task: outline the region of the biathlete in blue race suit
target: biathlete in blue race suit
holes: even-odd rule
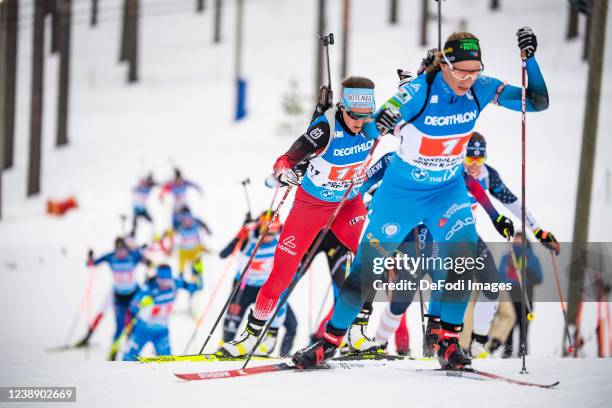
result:
[[[375,137],[399,127],[396,132],[401,138],[401,145],[392,158],[377,194],[373,198],[352,269],[342,289],[333,315],[322,339],[294,355],[293,360],[298,367],[311,367],[332,357],[372,287],[368,284],[374,281],[373,263],[382,251],[392,254],[409,231],[422,221],[428,226],[434,240],[440,244],[441,256],[455,261],[463,257],[475,257],[477,237],[469,197],[462,173],[462,165],[467,143],[482,110],[491,102],[512,110],[521,111],[521,88],[508,85],[497,79],[482,75],[481,51],[478,39],[470,33],[454,33],[447,40],[442,51],[437,53],[434,63],[416,79],[404,85],[382,108],[376,116],[376,120],[365,125],[364,132]],[[438,357],[443,367],[459,368],[471,363],[471,359],[462,352],[458,342],[470,293],[468,289],[444,291],[440,312],[441,324]],[[548,108],[548,92],[534,54],[538,41],[530,28],[521,28],[517,34],[520,48],[527,55],[526,68],[529,79],[526,106],[528,111],[540,111]],[[471,270],[459,273],[449,267],[445,283],[454,284],[471,279]]]
[[[136,293],[130,307],[131,314],[137,318],[134,330],[126,346],[124,361],[136,361],[143,347],[150,341],[153,345],[157,355],[171,355],[168,324],[178,288],[182,288],[191,293],[202,288],[201,282],[187,282],[182,278],[173,278],[171,269],[167,264],[162,264],[157,267],[156,277],[146,282],[145,286]]]

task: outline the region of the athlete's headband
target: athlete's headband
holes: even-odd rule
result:
[[[478,39],[472,38],[462,38],[462,39],[447,41],[444,46],[443,53],[448,62],[452,63],[469,60],[474,60],[482,62],[481,57],[481,51]]]
[[[364,88],[344,88],[343,93],[343,97],[342,102],[344,106],[350,110],[356,108],[368,108],[374,110],[375,108],[375,104],[374,89]]]

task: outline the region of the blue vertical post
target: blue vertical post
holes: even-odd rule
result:
[[[242,48],[242,35],[243,13],[244,4],[243,0],[237,0],[236,44],[235,47],[235,74],[236,96],[236,101],[235,120],[239,121],[246,117],[246,101],[247,81],[243,78],[241,70]]]
[[[239,121],[245,117],[247,113],[246,108],[247,81],[243,78],[238,78],[236,81],[236,90],[237,94],[236,97],[236,101],[235,120]]]

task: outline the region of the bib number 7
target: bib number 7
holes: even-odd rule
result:
[[[353,178],[362,174],[364,168],[363,163],[358,163],[345,166],[331,166],[328,178],[333,181],[349,181],[353,179]]]
[[[419,153],[425,156],[457,156],[462,153],[467,142],[471,136],[471,133],[463,136],[444,138],[438,138],[422,137]]]

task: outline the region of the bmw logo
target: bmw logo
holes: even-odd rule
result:
[[[428,171],[422,169],[416,168],[414,168],[411,173],[412,177],[417,181],[421,181],[425,180],[428,176]]]
[[[384,234],[388,237],[392,237],[396,235],[399,231],[400,230],[400,226],[398,224],[394,223],[388,223],[384,225],[383,224],[382,230]]]

